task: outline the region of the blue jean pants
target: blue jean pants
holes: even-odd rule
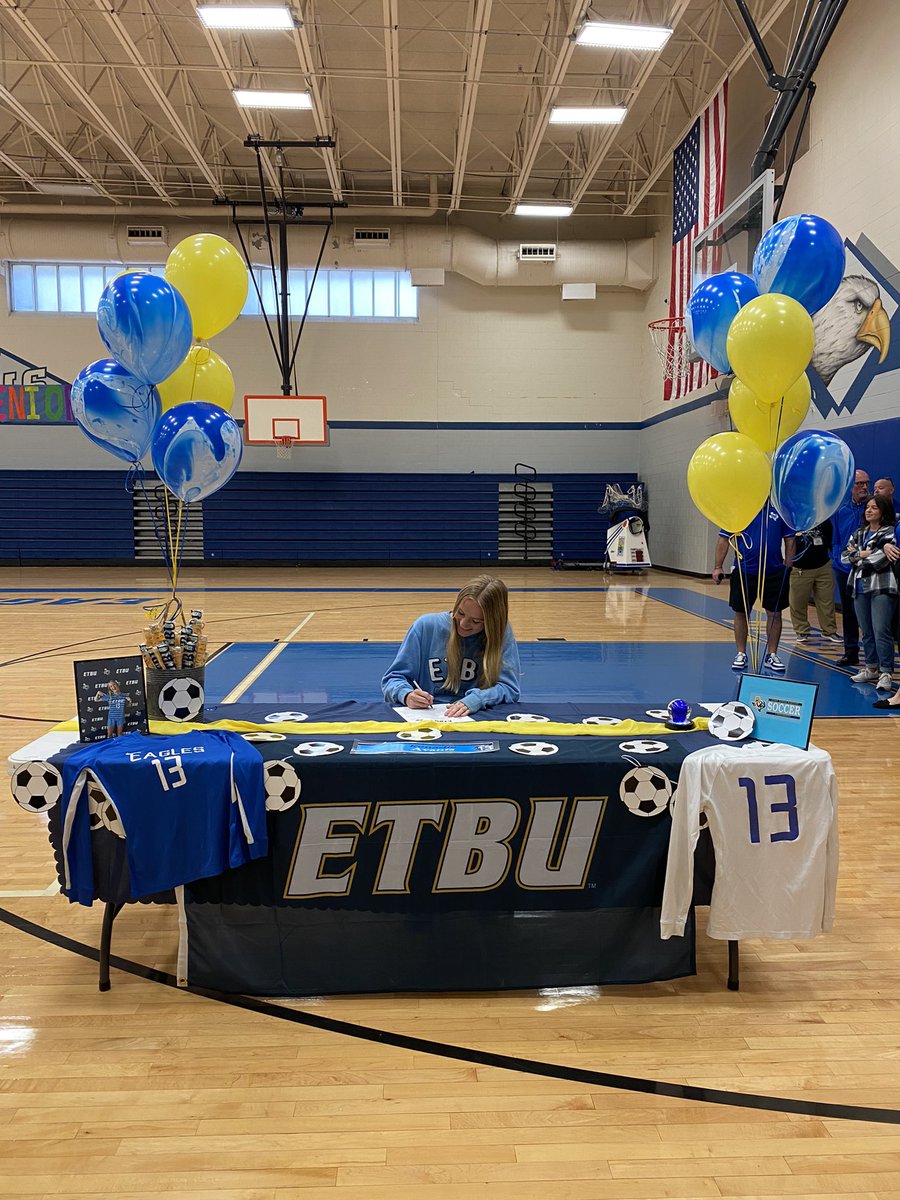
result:
[[[858,593],[853,598],[854,607],[861,631],[866,665],[870,667],[877,666],[880,672],[892,674],[894,666],[894,648],[893,625],[895,607],[897,603],[896,595],[889,593]]]

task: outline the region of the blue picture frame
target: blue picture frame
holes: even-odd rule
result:
[[[748,705],[756,718],[752,737],[759,740],[782,743],[805,750],[809,747],[811,729],[819,684],[803,683],[783,678],[746,673],[741,677],[738,692],[738,700]]]

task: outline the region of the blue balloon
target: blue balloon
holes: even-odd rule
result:
[[[817,312],[833,297],[841,282],[845,267],[845,250],[840,234],[830,223],[815,215],[801,214],[777,222],[765,233],[754,252],[753,275],[761,294],[771,292],[788,295],[803,305],[811,315]]]
[[[105,288],[98,303],[97,318],[100,335],[110,354],[135,376],[146,383],[155,384],[167,379],[184,360],[192,343],[193,335],[191,316],[183,297],[163,278],[142,272],[127,272],[110,281]]]
[[[168,489],[183,502],[205,499],[221,488],[236,471],[242,457],[242,441],[239,427],[231,415],[216,405],[197,401],[182,403],[167,411],[159,421],[153,434],[151,455],[154,467]]]
[[[736,272],[727,272],[711,276],[698,285],[689,299],[685,315],[688,336],[698,353],[720,373],[729,373],[731,368],[726,351],[727,334],[731,324],[739,309],[759,295],[756,283],[749,276]]]
[[[161,414],[161,400],[155,388],[132,375],[115,359],[103,359],[88,365],[78,374],[72,385],[70,398],[73,415],[85,434],[100,447],[129,462],[138,462],[148,450],[154,427]]]
[[[774,455],[772,498],[778,512],[793,529],[804,530],[814,527],[832,515],[841,506],[855,473],[854,457],[847,444],[835,434],[825,431],[806,430],[794,434],[783,443]]]

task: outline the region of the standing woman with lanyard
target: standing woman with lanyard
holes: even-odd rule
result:
[[[894,662],[893,620],[898,588],[891,564],[884,551],[884,547],[895,542],[895,516],[892,503],[885,496],[869,496],[863,514],[864,523],[851,538],[841,555],[841,561],[851,566],[848,588],[860,627],[865,655],[865,666],[851,678],[855,682],[873,682],[878,690],[890,691],[893,687],[892,677]]]

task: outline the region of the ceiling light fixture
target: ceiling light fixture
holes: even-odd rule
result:
[[[669,27],[626,24],[589,20],[584,23],[574,39],[581,45],[614,49],[626,49],[646,51],[659,51],[666,43],[674,31]]]
[[[571,107],[558,106],[551,109],[549,120],[551,124],[590,125],[611,125],[620,124],[624,119],[627,113],[627,108],[617,106]]]
[[[546,217],[568,217],[572,215],[573,206],[561,203],[541,203],[519,202],[514,209],[514,215],[523,216]]]
[[[240,107],[257,108],[308,110],[312,108],[312,101],[309,92],[266,91],[260,90],[245,90],[235,89],[232,94]]]
[[[36,192],[47,195],[69,196],[76,195],[99,195],[97,187],[87,182],[32,182]]]
[[[198,6],[196,11],[199,18],[208,28],[224,30],[246,30],[250,31],[289,30],[296,26],[291,11],[286,7],[247,7],[207,6]]]

